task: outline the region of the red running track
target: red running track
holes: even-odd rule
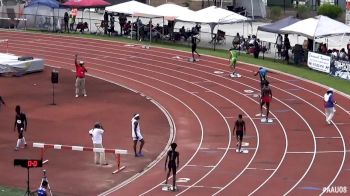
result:
[[[179,190],[173,194],[196,195],[284,195],[288,194],[299,195],[324,195],[323,187],[350,186],[349,148],[350,132],[349,114],[350,106],[349,97],[337,93],[336,98],[338,103],[336,115],[331,125],[326,124],[323,112],[322,96],[327,88],[308,81],[281,73],[269,75],[274,98],[271,108],[271,116],[275,121],[271,124],[263,124],[256,116],[259,111],[258,99],[253,95],[259,92],[259,79],[253,76],[252,70],[257,70],[257,66],[240,63],[237,68],[243,77],[235,79],[229,78],[227,60],[205,56],[199,62],[193,63],[187,61],[189,53],[159,48],[144,49],[139,46],[128,46],[124,43],[53,35],[45,35],[21,32],[1,31],[0,39],[9,39],[9,51],[21,55],[30,55],[44,59],[48,65],[72,69],[73,54],[77,51],[85,60],[90,74],[125,86],[138,91],[161,104],[169,113],[173,121],[176,133],[174,139],[179,145],[178,150],[181,155],[181,163],[177,177],[190,179],[179,183]],[[165,195],[170,193],[160,191],[165,176],[163,159],[137,175],[100,195],[117,195],[121,193],[128,195]],[[239,113],[242,113],[247,124],[248,132],[245,141],[250,143],[248,155],[235,153],[235,141],[232,135],[232,128],[234,120]],[[216,74],[215,71],[221,71],[225,74]],[[249,89],[254,93],[248,93],[244,91]]]

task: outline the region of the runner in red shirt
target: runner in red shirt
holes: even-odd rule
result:
[[[271,100],[272,100],[272,92],[269,86],[269,82],[267,80],[264,84],[264,86],[261,91],[261,104],[260,102],[261,115],[262,117],[262,109],[263,105],[267,104],[266,105],[267,112],[266,115],[266,122],[268,122],[269,109]]]
[[[76,95],[75,97],[79,97],[79,93],[82,92],[85,97],[87,96],[85,86],[85,74],[87,71],[87,70],[84,66],[84,61],[79,61],[79,64],[78,61],[78,54],[76,54],[75,57],[76,75],[76,81],[75,85],[76,89],[75,91]]]

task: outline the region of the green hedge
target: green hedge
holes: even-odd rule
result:
[[[334,19],[336,19],[342,14],[342,10],[339,6],[328,4],[324,4],[320,6],[318,12],[319,15],[324,15]]]
[[[308,6],[303,5],[299,5],[297,9],[297,15],[299,19],[306,19],[310,17],[311,15],[311,8]]]
[[[280,18],[282,15],[282,8],[278,6],[273,6],[272,8],[271,6],[270,14],[270,18],[274,21],[280,19]]]

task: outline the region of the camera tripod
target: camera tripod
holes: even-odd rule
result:
[[[46,181],[47,183],[47,190],[49,191],[48,194],[48,195],[52,196],[53,195],[51,190],[49,182],[46,174],[46,170],[43,170],[43,176],[40,184],[39,187],[41,187],[43,182]]]

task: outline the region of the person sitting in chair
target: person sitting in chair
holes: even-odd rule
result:
[[[87,22],[82,23],[84,22],[80,22],[77,24],[76,31],[79,29],[80,29],[80,32],[83,33],[85,29],[89,29],[88,24]]]

